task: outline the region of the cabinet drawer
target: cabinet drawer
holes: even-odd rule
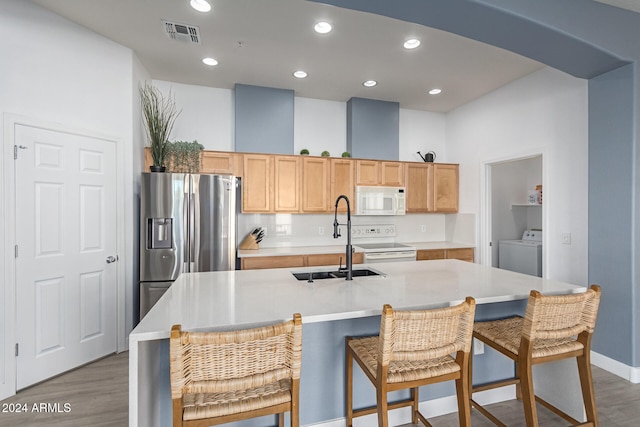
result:
[[[242,270],[255,269],[284,268],[287,267],[304,267],[304,255],[292,255],[290,256],[282,256],[260,257],[248,257],[242,258]]]
[[[444,259],[446,258],[445,254],[445,250],[441,250],[440,249],[436,250],[418,250],[417,253],[417,260],[429,260]]]
[[[462,248],[460,249],[447,249],[447,259],[457,259],[474,263],[474,248]]]
[[[314,254],[306,256],[307,260],[306,265],[311,266],[341,265],[344,267],[346,264],[345,253],[336,253],[334,254]],[[358,264],[362,263],[363,259],[362,253],[352,253],[352,264]]]

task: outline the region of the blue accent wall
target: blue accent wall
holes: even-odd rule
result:
[[[352,157],[385,160],[399,160],[399,103],[353,97],[347,103],[347,150],[351,153]]]
[[[293,154],[294,148],[294,91],[256,86],[236,84],[234,92],[235,98],[235,152],[253,152],[283,154]]]
[[[633,221],[634,184],[633,94],[628,87],[633,84],[633,64],[618,69],[589,80],[589,206],[588,213],[589,235],[589,281],[602,285],[603,293],[599,312],[607,314],[598,318],[598,330],[607,332],[595,334],[593,346],[594,350],[627,364],[631,364],[633,333],[632,323],[633,301],[630,297],[633,292],[633,248],[634,244]]]

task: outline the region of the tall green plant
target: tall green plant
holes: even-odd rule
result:
[[[181,111],[177,110],[173,99],[171,93],[166,97],[155,87],[148,82],[140,87],[141,102],[145,126],[150,146],[153,163],[154,166],[165,166],[165,159],[168,149],[168,139],[176,119]]]

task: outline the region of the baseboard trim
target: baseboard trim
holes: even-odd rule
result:
[[[640,383],[640,368],[636,367],[632,367],[620,362],[598,353],[591,351],[591,363],[596,366],[633,383],[636,384]]]
[[[441,398],[420,402],[420,411],[428,418],[430,418],[457,412],[457,397],[454,395]],[[483,405],[495,403],[515,399],[515,386],[508,386],[508,387],[480,392],[474,394],[474,400]],[[401,408],[389,412],[389,425],[392,426],[406,424],[411,422],[411,417],[410,408]],[[377,414],[355,418],[353,423],[354,427],[364,427],[373,425],[377,425]],[[314,424],[308,424],[304,427],[345,427],[346,423],[345,417]]]

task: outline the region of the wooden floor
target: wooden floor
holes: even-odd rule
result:
[[[22,391],[15,396],[1,402],[0,426],[104,426],[115,427],[128,425],[128,352],[110,356]],[[634,427],[640,425],[640,384],[633,384],[594,366],[593,370],[597,404],[601,427]],[[510,401],[491,405],[487,407],[509,426],[524,426],[524,419],[520,401]],[[566,422],[552,414],[544,408],[538,406],[540,425],[545,427],[566,426]],[[458,427],[457,413],[430,419],[435,427]],[[472,426],[477,427],[494,426],[474,409],[472,416]],[[6,413],[12,404],[27,405],[27,413]],[[61,412],[33,412],[35,403],[38,408],[40,403],[49,404],[49,410],[58,410]],[[65,412],[65,403],[69,410]]]
[[[121,427],[128,426],[128,352],[112,355],[21,391],[14,396],[3,401],[0,406],[0,426],[27,426],[31,427],[46,426],[84,427],[88,426]],[[4,411],[11,409],[10,404],[26,405],[27,413],[8,413]],[[34,412],[41,403],[50,404],[48,409],[56,412]]]

